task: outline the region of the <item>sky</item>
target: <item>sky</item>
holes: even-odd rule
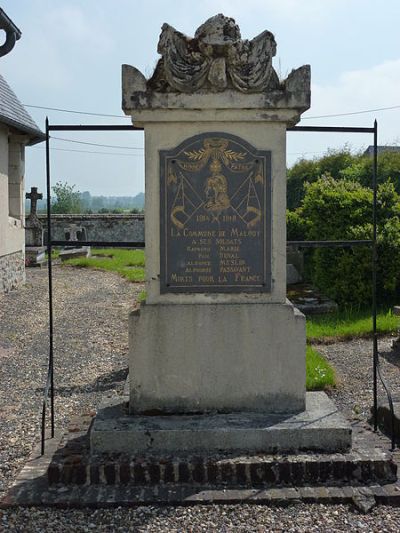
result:
[[[310,63],[312,80],[311,107],[303,116],[300,125],[359,126],[372,126],[374,119],[378,120],[378,144],[398,144],[400,140],[400,34],[398,27],[400,16],[400,0],[205,0],[199,1],[184,0],[0,0],[0,6],[22,31],[22,36],[11,53],[0,59],[0,71],[23,104],[117,116],[102,117],[26,107],[42,130],[47,115],[51,124],[130,124],[121,109],[121,65],[125,63],[137,67],[146,77],[150,77],[158,59],[157,44],[162,24],[166,22],[189,36],[208,18],[218,13],[233,17],[241,28],[242,38],[250,39],[267,29],[275,35],[277,51],[273,64],[280,77],[286,77],[291,70]],[[143,132],[53,132],[51,159],[52,182],[66,182],[82,191],[88,190],[94,195],[134,195],[144,190]],[[290,132],[288,136],[287,160],[289,166],[301,157],[311,158],[320,156],[329,149],[347,146],[354,150],[365,149],[372,141],[372,136],[365,134],[332,134]],[[43,143],[26,149],[26,189],[36,186],[45,191],[45,153]],[[324,116],[355,112],[385,107],[397,107],[393,109],[334,117]],[[54,137],[111,146],[105,147],[64,141]]]

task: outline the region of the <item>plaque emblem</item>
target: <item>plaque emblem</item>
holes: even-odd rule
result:
[[[160,152],[161,164],[161,292],[210,292],[266,291],[270,289],[270,238],[267,234],[270,230],[270,152],[257,150],[242,139],[226,133],[211,133],[200,135],[187,140],[174,150]]]

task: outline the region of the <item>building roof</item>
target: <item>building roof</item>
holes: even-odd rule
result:
[[[0,122],[14,128],[19,131],[29,136],[30,140],[28,144],[32,145],[41,142],[45,139],[45,135],[38,127],[10,87],[4,78],[0,74]]]
[[[377,146],[377,151],[378,153],[387,152],[400,152],[400,146],[399,146],[379,145],[381,146]],[[374,151],[374,147],[375,146],[371,145],[364,151],[364,155],[372,155]]]

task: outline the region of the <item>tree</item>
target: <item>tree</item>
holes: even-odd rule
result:
[[[300,206],[305,194],[305,184],[314,182],[324,175],[329,175],[336,179],[342,178],[342,171],[357,162],[362,157],[361,154],[352,154],[348,146],[339,149],[330,149],[321,157],[315,157],[310,160],[302,158],[298,161],[288,170],[287,175],[288,179],[287,184],[287,205],[288,209],[294,209]],[[352,177],[356,180],[358,178]]]
[[[82,208],[80,196],[80,192],[75,190],[75,185],[70,185],[66,182],[64,183],[59,181],[51,188],[56,198],[52,205],[52,212],[55,214],[76,214],[82,212]]]
[[[307,183],[313,183],[324,175],[329,175],[336,180],[344,179],[360,183],[365,187],[372,188],[373,162],[371,155],[359,152],[352,154],[350,149],[346,146],[336,150],[330,149],[321,157],[316,157],[310,160],[300,159],[287,171],[287,207],[292,210],[300,206],[305,195]],[[391,150],[378,152],[378,167],[377,184],[385,184],[390,177],[393,182],[396,190],[400,195],[400,152]]]

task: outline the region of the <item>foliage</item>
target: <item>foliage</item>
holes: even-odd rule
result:
[[[307,231],[307,219],[303,216],[301,208],[295,209],[297,210],[291,211],[287,210],[287,240],[290,241],[294,240],[299,241],[306,239]]]
[[[378,167],[377,184],[383,184],[390,178],[396,185],[397,192],[400,193],[400,152],[387,151],[383,151],[378,154]],[[362,184],[363,186],[372,188],[373,172],[373,158],[370,156],[359,156],[354,158],[350,165],[344,167],[340,172],[340,177],[351,180],[355,180]]]
[[[321,354],[311,347],[307,345],[306,352],[306,388],[308,391],[315,390],[323,390],[331,388],[336,385],[336,380],[335,371]]]
[[[305,187],[307,183],[313,183],[324,175],[331,175],[335,180],[344,179],[359,183],[365,187],[372,188],[373,168],[373,157],[359,152],[352,154],[348,146],[341,149],[328,151],[325,155],[308,160],[303,158],[296,162],[287,172],[287,207],[292,210],[300,206],[305,194]],[[378,154],[378,167],[377,184],[384,184],[390,177],[395,185],[396,190],[400,195],[400,151],[383,151]]]
[[[75,185],[69,185],[67,182],[63,183],[59,180],[52,188],[53,193],[55,194],[56,198],[52,205],[52,212],[55,214],[76,214],[82,212],[82,207],[80,197],[80,192],[75,190]]]
[[[144,269],[145,259],[143,250],[133,250],[113,248],[111,249],[102,249],[92,250],[93,256],[86,258],[76,258],[65,261],[65,264],[72,266],[84,268],[91,268],[115,272],[132,282],[140,282],[144,281]]]
[[[145,302],[147,297],[147,293],[146,290],[141,290],[137,298],[137,300],[139,303],[143,303]]]
[[[372,238],[372,214],[373,192],[359,183],[345,179],[335,179],[330,176],[325,176],[312,183],[308,183],[305,188],[305,195],[302,206],[296,213],[303,218],[306,240],[368,240]],[[355,246],[350,248],[319,248],[314,251],[309,269],[312,282],[328,296],[337,301],[340,305],[358,307],[371,303],[372,278],[371,250],[369,246]],[[377,215],[379,226],[377,251],[378,261],[378,294],[382,302],[387,298],[394,298],[399,288],[398,269],[400,262],[400,198],[390,180],[378,186],[377,197]]]
[[[287,173],[287,205],[289,209],[294,209],[300,206],[305,194],[305,184],[314,182],[324,175],[329,175],[336,179],[341,178],[341,171],[346,168],[361,157],[360,155],[353,155],[346,145],[343,149],[331,149],[323,156],[318,158],[308,159],[302,158],[289,169]]]
[[[330,340],[339,341],[349,340],[355,338],[369,337],[372,333],[372,324],[371,309],[360,310],[349,309],[322,315],[318,315],[307,317],[306,328],[307,326],[307,342],[317,342]],[[397,333],[400,322],[397,317],[393,315],[390,309],[386,308],[379,311],[377,315],[377,330],[379,334],[392,334]]]

